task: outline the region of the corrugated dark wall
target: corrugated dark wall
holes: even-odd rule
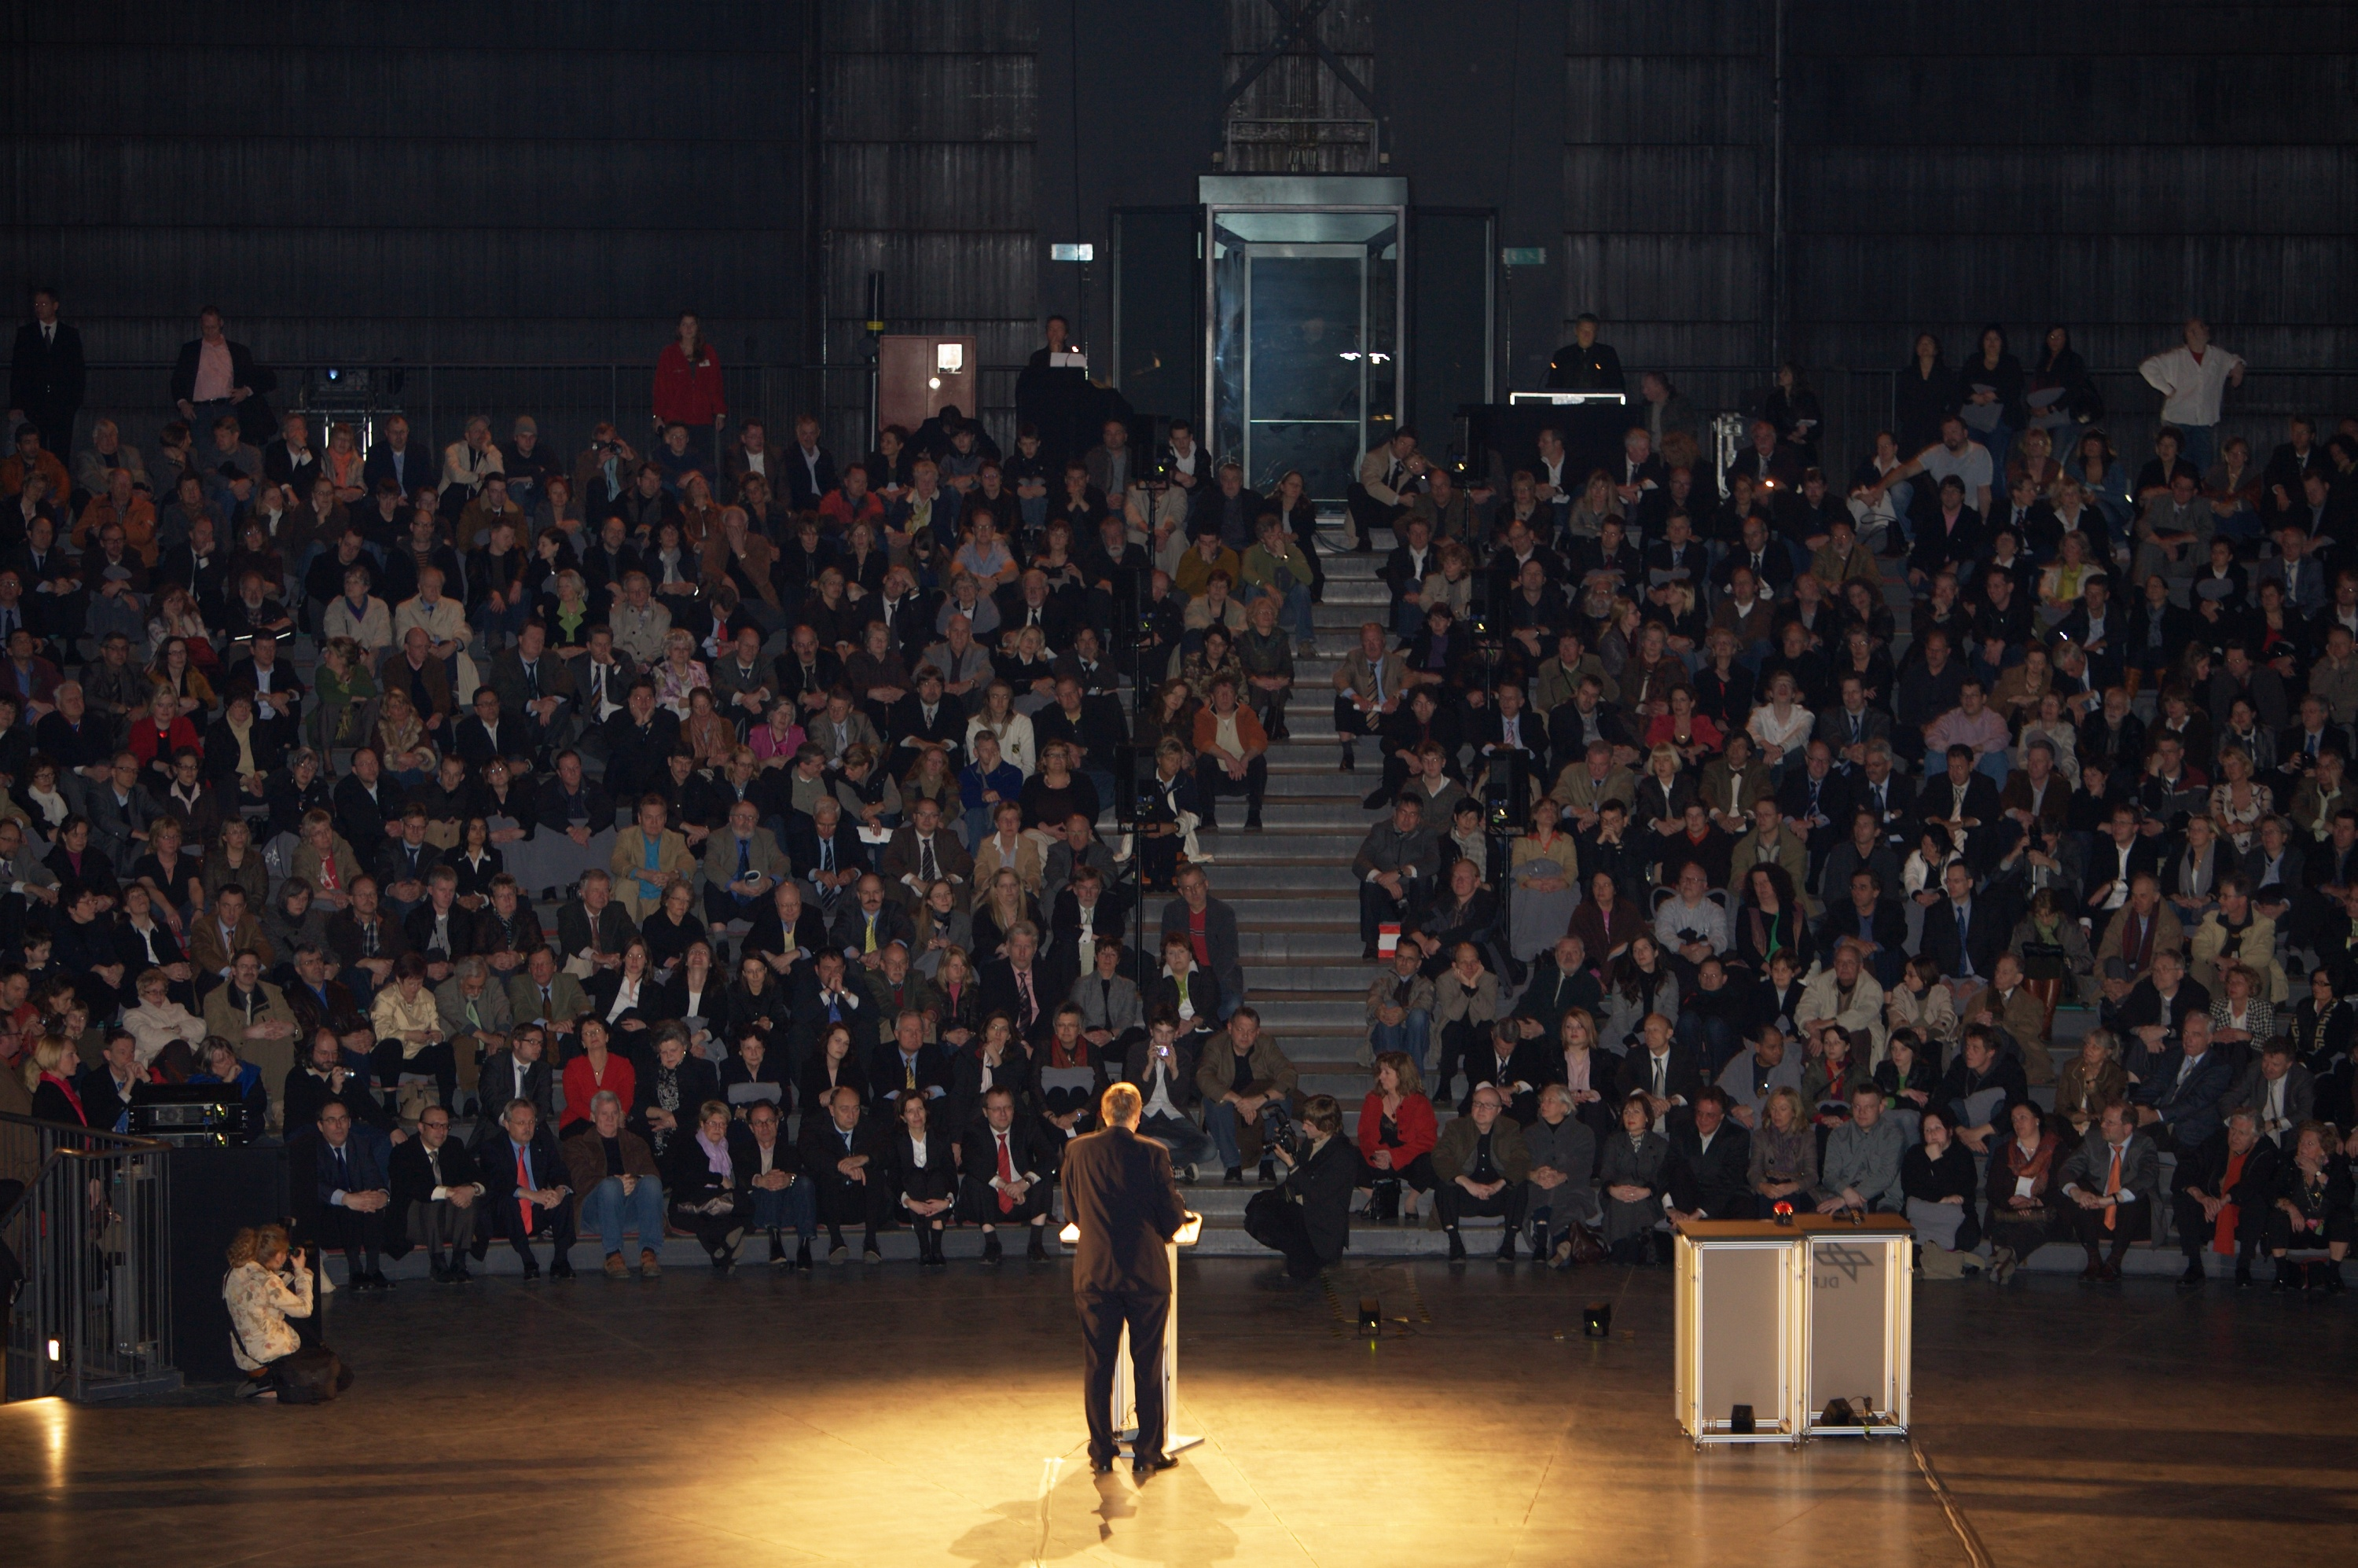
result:
[[[1035,0],[821,0],[825,330],[830,363],[849,367],[828,377],[829,434],[840,447],[866,439],[867,276],[881,273],[882,309],[890,332],[973,333],[985,367],[1018,364],[1037,344],[1038,245],[1034,166],[1039,112],[1035,66],[1041,22]],[[1011,442],[1013,375],[985,371],[983,415],[1003,446]]]
[[[2047,322],[2066,321],[2092,366],[2124,370],[2173,341],[2189,312],[2208,316],[2217,338],[2262,371],[2229,406],[2274,440],[2277,413],[2358,405],[2358,382],[2296,373],[2352,368],[2358,347],[2358,9],[2345,4],[2232,5],[2159,0],[2071,5],[1996,0],[1970,10],[1914,0],[1819,0],[1790,5],[1789,27],[1790,293],[1795,352],[1811,364],[1898,365],[1919,328],[1938,331],[1953,361],[1970,351],[1984,322],[2001,321],[2028,362]],[[2131,376],[2104,378],[2124,444],[2144,440],[2157,400]]]
[[[1046,308],[1077,309],[1109,364],[1109,214],[1120,206],[1187,205],[1217,143],[1222,62],[1273,24],[1243,0],[1183,0],[1152,10],[1099,0],[511,0],[506,5],[222,0],[196,11],[110,0],[3,0],[0,280],[59,282],[101,362],[168,360],[208,298],[275,364],[395,357],[434,373],[440,437],[466,407],[644,408],[644,370],[680,306],[701,311],[743,408],[826,404],[839,445],[866,435],[865,278],[879,272],[891,329],[975,332],[986,366],[1019,364]],[[1958,356],[1982,320],[2006,321],[2022,347],[2048,319],[2069,320],[2097,366],[2129,367],[2197,309],[2264,373],[2240,398],[2246,411],[2358,406],[2353,380],[2322,373],[2358,359],[2358,8],[2342,4],[1991,0],[1967,14],[1925,0],[1787,0],[1786,343],[1824,384],[1840,452],[1878,417],[1883,376],[1919,324],[1940,330]],[[1527,385],[1579,310],[1598,310],[1629,368],[1668,364],[1704,404],[1739,405],[1760,389],[1770,353],[1775,0],[1518,0],[1474,9],[1433,0],[1365,0],[1374,53],[1353,52],[1389,113],[1393,161],[1419,206],[1496,209],[1500,244],[1547,248],[1545,267],[1501,280],[1502,385]],[[626,370],[467,374],[451,365],[612,362]],[[2126,378],[2107,384],[2132,440],[2152,401]],[[1005,438],[1014,376],[987,373],[984,413]],[[1052,266],[1046,243],[1073,237],[1100,245],[1090,268]],[[96,401],[161,402],[152,377],[101,385]],[[738,378],[752,363],[809,366],[802,373]]]
[[[648,371],[678,308],[695,308],[731,367],[806,360],[801,152],[805,97],[801,0],[706,0],[688,8],[638,0],[416,0],[397,5],[336,0],[220,0],[194,9],[117,0],[0,0],[0,33],[7,41],[0,277],[61,286],[95,361],[170,361],[200,303],[216,302],[265,361],[283,368],[341,359],[531,365],[616,360]],[[498,397],[494,382],[450,375],[440,422],[451,425],[470,394]],[[602,377],[549,377],[585,409],[607,397]],[[101,379],[102,392],[135,399],[146,384]],[[644,409],[646,378],[633,368],[623,392]]]

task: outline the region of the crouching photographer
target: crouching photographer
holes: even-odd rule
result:
[[[320,1283],[312,1249],[293,1250],[285,1227],[272,1225],[238,1230],[227,1250],[228,1270],[222,1293],[230,1318],[233,1359],[248,1379],[239,1391],[241,1398],[275,1397],[283,1403],[324,1403],[351,1386],[352,1374],[324,1345],[304,1343],[288,1318],[313,1318]]]
[[[1266,1142],[1286,1172],[1277,1185],[1256,1194],[1246,1207],[1245,1228],[1258,1241],[1286,1255],[1288,1273],[1295,1279],[1313,1279],[1325,1268],[1338,1262],[1347,1243],[1349,1201],[1358,1179],[1359,1161],[1356,1148],[1339,1136],[1344,1119],[1339,1103],[1332,1096],[1317,1095],[1305,1100],[1297,1130],[1274,1104],[1265,1130]]]

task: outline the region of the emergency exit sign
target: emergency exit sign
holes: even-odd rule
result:
[[[1546,262],[1546,249],[1542,246],[1528,247],[1507,247],[1502,252],[1502,263],[1509,267],[1529,267],[1544,265]]]

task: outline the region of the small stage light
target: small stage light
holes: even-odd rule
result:
[[[1859,1424],[1850,1403],[1846,1399],[1837,1397],[1829,1400],[1821,1415],[1821,1424],[1833,1427],[1845,1427]]]
[[[1754,1406],[1739,1403],[1732,1406],[1729,1422],[1729,1432],[1736,1435],[1754,1435],[1757,1430]]]
[[[1585,1337],[1595,1339],[1610,1338],[1612,1314],[1612,1306],[1608,1303],[1591,1303],[1582,1310],[1582,1327]]]
[[[1359,1330],[1372,1337],[1380,1334],[1381,1315],[1379,1301],[1377,1296],[1362,1296],[1359,1303],[1357,1316]]]

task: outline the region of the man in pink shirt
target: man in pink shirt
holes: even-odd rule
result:
[[[226,413],[238,418],[246,441],[258,443],[277,435],[264,395],[276,388],[275,374],[254,364],[247,346],[226,339],[221,311],[209,306],[199,313],[200,337],[182,345],[171,379],[171,392],[176,406],[193,428],[202,429],[214,418]]]
[[[1927,756],[1940,756],[1953,745],[1969,745],[1974,752],[1974,766],[2002,785],[2009,772],[2006,752],[2011,735],[2006,721],[1987,705],[1981,682],[1968,678],[1959,687],[1959,706],[1942,715],[1925,728]]]

